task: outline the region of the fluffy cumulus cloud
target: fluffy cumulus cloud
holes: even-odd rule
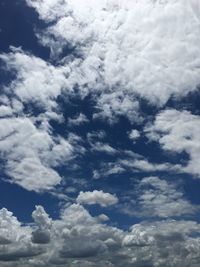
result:
[[[134,129],[130,131],[129,134],[128,133],[130,139],[134,142],[140,137],[140,132],[138,130]]]
[[[95,116],[106,117],[111,120],[114,115],[126,115],[131,120],[139,119],[137,114],[139,106],[137,98],[141,97],[152,103],[161,107],[172,96],[181,97],[196,89],[199,84],[200,45],[200,10],[198,0],[157,1],[150,0],[134,1],[126,0],[116,1],[93,1],[65,1],[49,1],[27,0],[28,4],[36,9],[41,19],[50,23],[45,32],[39,36],[41,43],[51,47],[52,54],[55,58],[63,49],[67,47],[73,50],[77,56],[67,56],[62,59],[62,65],[71,67],[67,80],[68,85],[71,89],[75,84],[79,86],[81,95],[86,95],[88,91],[98,95],[97,106],[101,112]]]
[[[28,226],[22,225],[13,214],[5,209],[0,210],[0,260],[1,266],[50,266],[54,267],[59,266],[97,266],[101,267],[105,266],[142,266],[161,267],[165,266],[174,267],[184,266],[189,267],[196,267],[199,263],[199,252],[200,244],[199,235],[200,227],[198,223],[191,221],[177,221],[169,220],[153,223],[146,223],[133,225],[129,231],[123,231],[115,227],[108,226],[99,222],[98,218],[91,216],[80,204],[74,204],[64,209],[59,219],[53,221],[41,206],[37,206],[33,214],[34,223]]]
[[[11,262],[7,266],[13,266],[13,262],[17,262],[24,259],[28,262],[30,261],[28,259],[32,257],[36,257],[44,252],[43,248],[39,248],[39,247],[34,245],[31,241],[31,228],[28,226],[22,226],[21,224],[14,215],[5,208],[0,211],[0,261],[3,267],[5,262]]]
[[[24,117],[19,118],[13,117],[8,118],[2,118],[0,121],[0,145],[1,155],[5,162],[5,168],[6,174],[10,176],[12,181],[20,185],[29,190],[34,190],[36,191],[50,189],[61,181],[61,176],[52,168],[63,163],[72,156],[73,146],[66,140],[59,136],[53,136],[46,128],[41,125],[40,127],[36,127],[31,119]]]
[[[79,203],[91,205],[95,204],[99,204],[100,206],[105,207],[116,204],[118,202],[118,198],[116,196],[109,193],[106,193],[101,190],[99,191],[95,190],[91,192],[80,192],[77,198],[77,202]]]
[[[0,57],[5,64],[5,68],[16,77],[9,84],[2,87],[2,93],[0,99],[0,149],[1,157],[5,163],[4,167],[6,175],[10,177],[10,181],[16,183],[29,190],[41,191],[42,190],[48,190],[60,183],[61,177],[54,168],[70,160],[73,154],[75,140],[67,140],[67,138],[54,133],[54,129],[50,126],[50,121],[56,121],[60,124],[64,119],[56,102],[56,98],[60,95],[65,81],[63,68],[56,68],[41,59],[37,58],[32,55],[25,53],[20,49],[11,48],[11,52],[7,54],[1,54]]]
[[[65,69],[62,67],[55,67],[41,59],[25,52],[18,48],[11,47],[11,52],[7,54],[1,54],[0,59],[6,64],[6,68],[16,74],[16,78],[9,84],[9,88],[5,88],[4,91],[8,93],[12,94],[12,98],[16,97],[18,99],[23,103],[33,103],[40,108],[41,106],[49,111],[56,106],[55,98],[62,93],[60,92],[65,85],[65,78],[64,74],[67,75],[67,66]]]
[[[159,142],[161,146],[164,150],[169,151],[176,153],[186,152],[188,154],[189,158],[188,162],[182,166],[181,170],[195,175],[200,177],[200,163],[199,159],[200,147],[200,139],[199,135],[200,127],[200,116],[194,115],[187,111],[179,111],[175,109],[168,109],[161,112],[157,115],[153,125],[147,126],[145,130],[150,140]]]
[[[32,215],[35,223],[30,226],[24,226],[12,215],[13,214],[5,209],[0,211],[1,220],[0,229],[0,236],[1,240],[0,249],[0,260],[1,266],[59,266],[79,266],[79,264],[86,266],[95,265],[95,262],[102,262],[102,267],[109,258],[107,260],[107,254],[111,253],[111,255],[120,248],[123,235],[122,231],[116,228],[107,226],[103,224],[99,223],[99,218],[92,217],[80,204],[73,204],[64,210],[59,220],[52,220],[41,206],[37,206]],[[105,261],[101,259],[102,255],[105,255]]]
[[[165,266],[169,267],[174,266],[178,267],[183,265],[189,267],[198,266],[200,260],[196,258],[192,252],[194,247],[196,251],[196,246],[198,242],[197,239],[192,237],[192,233],[197,233],[198,231],[199,225],[191,221],[163,221],[161,222],[152,224],[152,223],[134,225],[131,229],[131,232],[126,235],[123,240],[123,245],[130,248],[129,252],[131,256],[131,261],[133,266],[148,266],[152,267],[157,266]],[[194,246],[192,246],[192,242]]]

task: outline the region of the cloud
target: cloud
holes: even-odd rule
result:
[[[50,121],[64,122],[68,118],[64,118],[58,104],[58,98],[78,97],[82,100],[86,95],[91,97],[94,110],[93,118],[104,118],[110,123],[115,122],[119,116],[127,116],[130,121],[142,122],[143,119],[140,112],[140,100],[144,99],[156,106],[163,106],[172,97],[182,97],[195,90],[199,83],[199,45],[200,41],[198,11],[199,12],[197,0],[187,1],[185,5],[179,0],[173,3],[167,0],[163,2],[150,0],[117,2],[111,1],[87,1],[83,3],[79,0],[71,1],[49,1],[27,0],[27,4],[35,8],[41,19],[47,22],[47,28],[38,35],[39,41],[50,47],[54,58],[53,64],[24,51],[20,48],[11,47],[10,53],[0,55],[8,71],[16,75],[11,83],[3,87],[2,105],[0,109],[0,115],[4,122],[9,123],[9,119],[21,124],[20,120],[24,120],[35,132],[39,131],[38,142],[38,147],[31,141],[25,142],[28,148],[27,152],[19,138],[17,146],[7,144],[9,140],[13,142],[10,135],[0,141],[0,145],[7,147],[4,152],[6,157],[6,174],[10,176],[12,181],[28,189],[37,191],[45,189],[51,189],[61,181],[60,175],[55,171],[55,167],[62,165],[65,159],[69,159],[72,155],[72,150],[78,154],[85,154],[85,148],[79,144],[77,138],[70,136],[71,140],[66,140],[58,136],[54,137],[53,130],[50,125]],[[121,159],[106,172],[109,175],[115,173],[123,172],[124,170],[153,172],[158,171],[180,171],[180,165],[173,166],[169,163],[158,164],[149,162],[146,158],[131,160]],[[118,150],[105,142],[94,140],[90,142],[92,151],[106,153],[112,155],[119,154]],[[69,120],[73,125],[87,120],[81,112],[79,117]],[[183,169],[188,172],[199,173],[197,165],[191,164]],[[21,139],[25,138],[24,129],[19,128]],[[67,47],[71,49],[70,55],[63,55]],[[40,178],[35,181],[33,174]],[[44,144],[40,141],[46,136]],[[38,124],[41,124],[43,129],[39,129]],[[134,132],[134,138],[139,133]],[[36,138],[36,132],[32,138]]]
[[[118,153],[119,151],[113,147],[108,143],[104,142],[103,139],[105,139],[106,135],[107,134],[103,131],[98,131],[96,132],[92,132],[87,134],[87,140],[91,148],[90,147],[91,152],[95,152],[104,153],[110,155],[114,155]]]
[[[20,185],[28,190],[33,190],[37,191],[50,189],[61,182],[61,178],[57,172],[52,168],[63,163],[71,158],[73,153],[73,146],[66,140],[59,136],[53,135],[52,136],[50,128],[45,129],[42,125],[39,127],[35,125],[31,118],[21,117],[18,118],[14,117],[9,118],[2,118],[0,128],[0,144],[1,156],[6,160],[5,169],[6,174],[11,177],[11,181]]]
[[[22,226],[21,224],[17,219],[17,218],[13,216],[12,212],[10,212],[6,209],[4,208],[0,210],[0,262],[13,262],[18,261],[21,259],[27,259],[33,257],[37,257],[37,256],[42,254],[44,251],[42,247],[38,247],[31,243],[31,228],[27,226]]]
[[[102,177],[107,177],[113,175],[120,174],[126,171],[124,168],[117,164],[109,163],[108,164],[104,164],[101,168],[97,170],[93,170],[93,177],[94,179],[98,179]]]
[[[82,162],[68,162],[78,155],[84,155],[87,151],[87,162],[97,151],[115,157],[112,162],[100,162],[100,169],[92,171],[94,178],[127,172],[134,174],[141,172],[151,173],[158,172],[185,172],[199,176],[199,117],[186,111],[166,110],[159,113],[152,124],[148,124],[144,130],[149,140],[158,142],[164,150],[179,153],[185,152],[190,156],[187,165],[155,162],[131,151],[124,151],[109,144],[105,132],[97,130],[100,124],[87,134],[87,145],[83,138],[74,133],[69,133],[64,138],[56,132],[61,127],[67,133],[67,126],[76,126],[89,121],[81,110],[77,110],[78,117],[67,118],[59,104],[60,99],[67,102],[77,97],[82,101],[87,95],[92,109],[92,120],[103,119],[110,123],[114,123],[122,116],[126,116],[131,123],[141,123],[144,119],[141,110],[143,100],[156,108],[164,107],[170,98],[182,98],[198,89],[200,81],[200,6],[198,0],[175,1],[133,0],[25,0],[29,5],[35,8],[41,18],[46,24],[46,28],[36,33],[40,43],[51,48],[51,57],[48,62],[18,48],[11,47],[9,53],[0,54],[5,70],[14,76],[11,82],[3,87],[0,99],[0,148],[7,181],[18,184],[28,190],[39,192],[47,190],[67,203],[57,219],[52,219],[40,205],[32,213],[33,223],[23,224],[10,212],[5,208],[0,211],[0,266],[5,267],[79,266],[154,267],[195,267],[200,265],[199,253],[200,249],[200,225],[195,221],[187,220],[198,215],[198,206],[192,205],[176,182],[154,176],[142,178],[134,188],[117,196],[100,190],[88,191],[88,180],[68,177],[72,187],[65,191],[65,184],[58,170],[64,165],[70,165],[71,170],[80,170]],[[145,218],[146,222],[140,222],[125,230],[113,226],[112,215],[97,214],[93,218],[83,205],[95,205],[103,207],[115,206],[114,217],[122,206],[125,212],[129,212],[138,221]],[[73,195],[80,186],[83,191],[79,191],[75,204],[69,204],[75,199],[70,198],[70,203],[66,192]],[[139,131],[132,130],[129,137],[134,140],[140,137]],[[58,129],[54,128],[52,121],[59,124]],[[54,188],[62,182],[60,191]]]
[[[1,266],[13,267],[14,266],[50,266],[54,267],[67,265],[76,267],[80,266],[115,266],[119,267],[126,266],[156,266],[160,267],[167,266],[173,267],[182,266],[191,267],[199,264],[199,252],[200,244],[199,235],[200,227],[198,223],[194,221],[184,221],[166,220],[154,222],[146,222],[133,225],[130,230],[126,231],[100,223],[98,219],[92,216],[79,204],[72,204],[63,210],[59,219],[55,220],[50,219],[42,207],[39,205],[33,213],[33,217],[36,222],[26,226],[21,224],[13,214],[5,209],[0,211],[0,239],[6,238],[10,241],[0,244],[0,262]],[[44,234],[48,229],[50,238],[44,242]],[[33,236],[38,238],[39,242],[34,243]]]
[[[22,234],[21,228],[21,224],[18,222],[17,218],[13,216],[12,212],[6,211],[8,210],[4,208],[0,210],[0,219],[1,217],[0,224],[0,241],[1,245],[5,245],[9,244],[13,242],[17,242]],[[27,234],[29,233],[28,228],[23,230],[27,230]]]
[[[165,171],[179,171],[180,167],[179,165],[174,165],[167,162],[165,163],[152,163],[147,160],[148,159],[143,158],[139,159],[123,159],[118,162],[124,167],[132,169],[132,171],[141,171],[148,172]]]
[[[13,113],[12,108],[8,106],[4,105],[1,105],[0,108],[0,117],[2,117],[11,116]]]
[[[1,54],[0,59],[4,61],[6,65],[7,70],[11,71],[16,73],[16,77],[5,91],[9,91],[10,95],[12,92],[12,97],[16,96],[20,99],[22,103],[33,103],[40,108],[41,104],[43,108],[47,109],[55,108],[56,103],[55,100],[57,96],[61,94],[61,90],[65,87],[65,74],[67,74],[67,67],[55,67],[51,65],[43,60],[30,54],[26,53],[19,48],[11,47],[11,52],[6,54]]]
[[[114,154],[118,153],[117,149],[113,148],[113,147],[106,143],[100,142],[96,142],[94,143],[90,142],[91,148],[92,146],[91,151],[96,152],[104,153],[112,155],[116,155]]]
[[[132,193],[135,197],[136,201],[136,208],[135,208],[138,212],[138,216],[144,216],[148,217],[157,216],[162,218],[177,217],[184,215],[192,214],[196,213],[198,208],[187,200],[184,196],[183,192],[179,189],[177,184],[173,182],[169,182],[160,178],[151,176],[153,177],[146,177],[142,179],[139,183],[137,189]]]
[[[200,167],[199,155],[200,151],[199,144],[200,140],[199,136],[200,126],[200,116],[191,114],[189,111],[179,111],[175,109],[168,109],[161,112],[157,115],[155,120],[153,124],[146,127],[145,131],[149,139],[153,141],[159,142],[163,150],[170,151],[176,153],[180,153],[185,152],[189,155],[189,159],[186,166],[181,166],[181,171],[186,172],[198,176],[200,175]]]
[[[78,126],[83,124],[89,122],[89,121],[85,115],[81,113],[77,116],[78,117],[68,119],[68,124],[71,126]]]
[[[32,232],[32,242],[36,244],[46,244],[50,243],[51,236],[50,235],[50,230],[52,225],[52,221],[47,214],[42,206],[36,206],[36,210],[32,213],[32,217],[37,226],[37,229]]]
[[[200,19],[200,10],[198,0],[189,0],[185,2],[178,0],[172,3],[170,0],[162,1],[145,0],[139,1],[104,1],[100,0],[94,1],[83,1],[79,0],[73,1],[51,1],[27,0],[28,4],[36,9],[41,19],[51,23],[42,34],[38,35],[40,41],[51,48],[52,54],[65,67],[70,68],[66,83],[72,87],[76,84],[80,90],[80,95],[92,94],[96,102],[96,106],[100,111],[94,116],[104,118],[111,122],[115,121],[117,116],[126,115],[131,121],[140,120],[138,98],[142,98],[156,106],[162,106],[172,97],[183,97],[189,93],[195,91],[200,82],[200,72],[199,68],[200,60],[200,31],[199,27]],[[72,54],[60,59],[60,54],[65,47],[72,48]]]
[[[86,211],[83,207],[78,204],[74,204],[64,210],[59,220],[52,221],[42,207],[38,206],[32,215],[35,222],[32,226],[24,226],[12,215],[13,214],[5,209],[0,211],[1,222],[0,225],[0,235],[2,240],[8,239],[9,242],[5,241],[0,244],[0,262],[3,267],[5,262],[10,266],[18,266],[17,263],[22,264],[22,266],[41,266],[46,264],[49,266],[64,266],[71,263],[77,259],[98,258],[98,254],[103,254],[116,243],[119,244],[120,242],[121,231],[111,227],[107,227],[101,224]],[[44,235],[48,232],[50,238],[48,238]],[[108,240],[112,240],[113,244],[109,244]]]
[[[32,215],[32,219],[33,217],[34,221],[40,229],[49,229],[51,227],[52,221],[49,217],[49,215],[47,214],[42,206],[36,206],[36,208],[33,212]]]
[[[105,207],[116,204],[118,202],[118,198],[116,196],[109,193],[105,193],[101,190],[99,191],[95,190],[91,192],[80,192],[77,198],[77,202],[83,204],[91,205],[98,204],[103,207]]]
[[[130,131],[128,135],[130,139],[134,142],[140,137],[140,132],[138,130],[134,129]]]
[[[141,224],[135,225],[131,227],[131,232],[124,237],[123,244],[130,248],[129,252],[132,256],[132,263],[136,266],[160,266],[158,267],[167,266],[181,266],[182,263],[185,266],[197,266],[199,259],[194,259],[194,255],[191,251],[191,243],[195,244],[194,239],[190,236],[191,234],[199,231],[199,226],[195,223],[191,221],[161,221],[161,222]],[[194,247],[195,252],[198,246],[198,245]],[[184,263],[182,262],[184,257]]]
[[[182,166],[179,164],[172,164],[168,162],[160,162],[162,163],[150,162],[148,159],[141,155],[132,151],[133,150],[119,150],[118,148],[117,153],[118,151],[118,157],[111,161],[101,162],[99,168],[94,170],[93,171],[93,177],[94,179],[98,179],[102,177],[107,177],[113,175],[115,175],[127,172],[128,173],[138,173],[142,171],[143,172],[151,174],[158,172],[171,173],[177,173],[182,172]]]

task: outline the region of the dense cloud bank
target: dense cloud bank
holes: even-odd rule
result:
[[[1,266],[81,266],[119,266],[165,266],[176,267],[180,266],[191,267],[198,266],[199,262],[199,250],[200,242],[199,235],[200,225],[193,221],[179,221],[169,220],[152,223],[145,223],[133,225],[129,231],[123,231],[115,227],[108,226],[99,221],[99,217],[92,217],[80,204],[73,204],[62,211],[60,219],[56,220],[52,220],[41,206],[37,206],[32,215],[34,223],[29,225],[22,225],[13,214],[5,209],[0,210],[0,258]]]

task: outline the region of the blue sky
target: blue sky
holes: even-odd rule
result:
[[[71,266],[106,266],[165,267],[199,267],[200,226],[199,221],[200,155],[200,97],[199,93],[200,77],[200,5],[198,0],[177,1],[129,0],[116,1],[112,0],[45,0],[2,0],[0,4],[0,151],[0,266],[18,266]]]

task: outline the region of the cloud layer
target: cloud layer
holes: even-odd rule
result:
[[[12,213],[4,209],[0,211],[0,258],[1,266],[64,266],[68,265],[77,267],[81,264],[83,266],[137,266],[166,266],[175,267],[183,266],[190,267],[198,266],[199,262],[199,251],[200,241],[197,234],[200,230],[200,226],[196,222],[190,221],[163,221],[155,223],[151,223],[137,224],[132,226],[129,231],[123,231],[115,227],[107,226],[99,222],[97,217],[92,217],[80,204],[74,204],[64,209],[59,220],[52,220],[41,206],[37,206],[32,215],[35,223],[32,225],[23,226]]]

